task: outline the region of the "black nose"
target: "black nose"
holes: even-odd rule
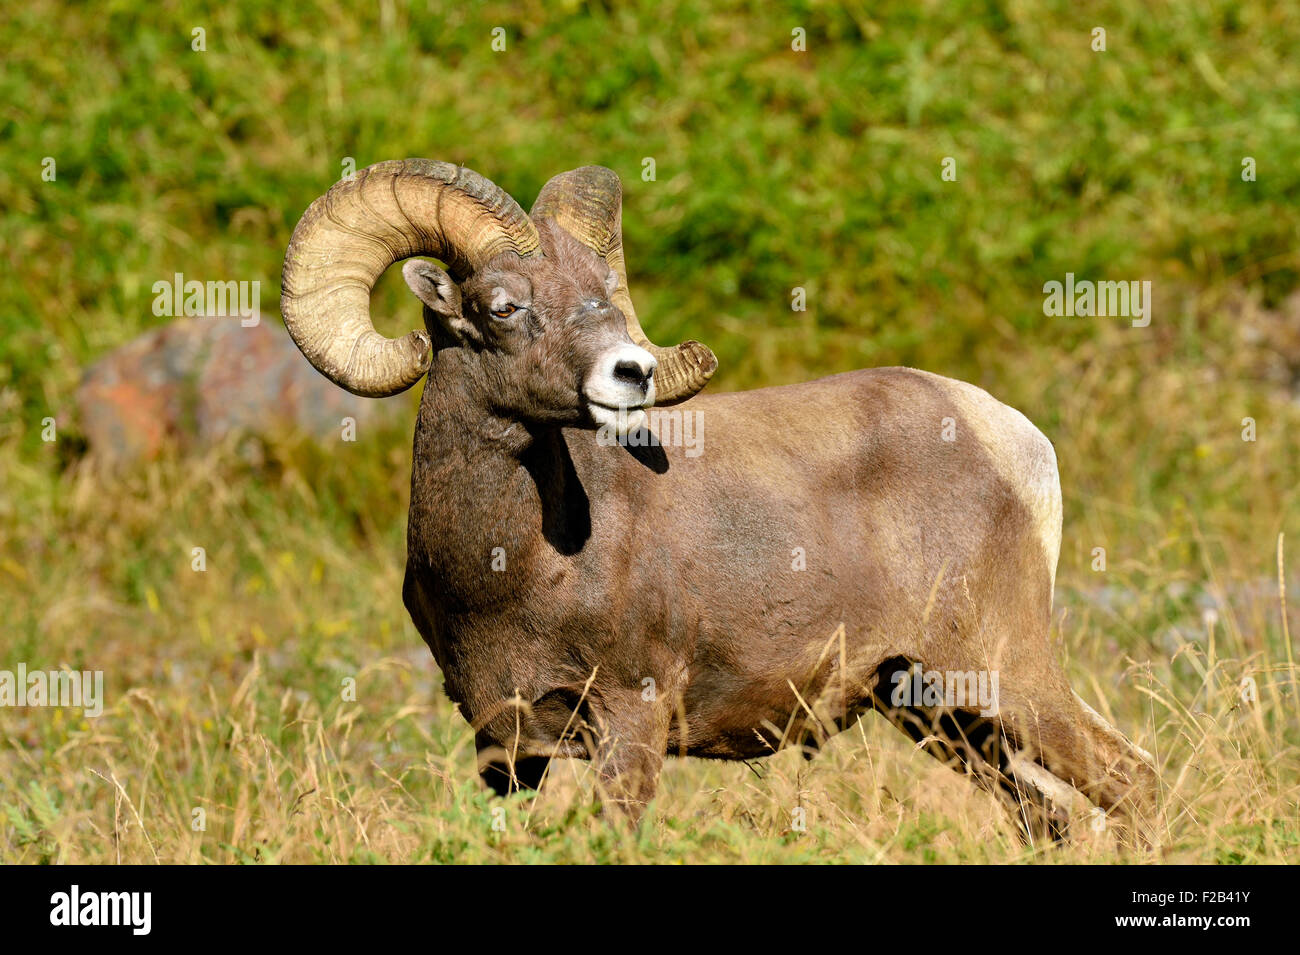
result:
[[[637,362],[629,360],[619,360],[614,367],[614,377],[619,380],[640,387],[643,392],[647,389],[653,370],[648,372]]]

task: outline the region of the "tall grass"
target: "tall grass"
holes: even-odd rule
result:
[[[196,457],[166,456],[110,476],[82,456],[72,398],[82,366],[153,325],[151,284],[172,276],[260,281],[269,322],[283,248],[300,211],[342,173],[342,165],[418,154],[470,164],[528,204],[549,175],[590,161],[623,175],[632,288],[652,337],[704,339],[721,357],[717,390],[776,384],[867,365],[908,364],[976,382],[1023,411],[1055,441],[1067,503],[1055,631],[1075,688],[1160,760],[1167,818],[1165,861],[1284,862],[1300,857],[1300,706],[1296,669],[1300,391],[1300,257],[1297,232],[1300,13],[1286,3],[1125,4],[795,4],[787,11],[740,3],[349,5],[145,5],[125,0],[91,8],[36,2],[5,11],[0,99],[0,587],[0,667],[104,669],[109,705],[98,720],[74,710],[0,709],[0,861],[1143,861],[1100,836],[1053,850],[1023,843],[995,803],[874,718],[850,729],[810,763],[791,752],[749,765],[670,760],[652,816],[636,831],[593,815],[589,767],[559,764],[541,797],[491,801],[475,779],[472,736],[440,691],[440,677],[400,604],[411,420],[328,447],[237,439]],[[1154,282],[1153,323],[1044,317],[1041,285],[1065,275]],[[390,274],[374,306],[389,335],[419,320],[416,307]],[[807,29],[808,53],[790,51],[792,28]],[[58,420],[59,442],[40,440],[44,417]],[[1107,28],[1107,52],[1090,50],[1091,29]],[[957,182],[940,179],[942,157],[957,158]],[[794,287],[807,289],[809,311],[790,311]],[[507,52],[491,51],[493,27],[506,28]],[[1256,182],[1240,179],[1244,156],[1258,162]],[[206,548],[207,571],[192,570],[192,547]],[[206,29],[206,53],[190,49],[195,27]],[[40,178],[45,156],[56,159],[56,181]]]

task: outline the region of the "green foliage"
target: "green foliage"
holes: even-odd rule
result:
[[[0,93],[0,599],[8,612],[0,662],[107,670],[107,713],[0,713],[0,861],[714,861],[1026,861],[1044,856],[1021,846],[991,803],[878,726],[854,728],[811,765],[781,755],[760,778],[746,766],[671,762],[654,818],[634,833],[593,816],[587,770],[564,763],[543,800],[491,801],[475,780],[471,737],[400,605],[410,432],[395,428],[325,450],[302,444],[229,444],[196,459],[165,458],[111,478],[83,464],[72,398],[82,367],[154,325],[152,284],[172,277],[261,281],[264,319],[272,322],[282,255],[296,218],[345,168],[413,155],[466,163],[528,204],[549,176],[587,162],[621,173],[631,287],[652,338],[705,340],[720,356],[719,391],[786,383],[863,366],[906,364],[973,381],[1027,413],[1057,444],[1067,505],[1056,624],[1078,689],[1159,753],[1170,788],[1172,855],[1187,862],[1296,860],[1297,688],[1276,594],[1278,533],[1296,550],[1300,361],[1296,196],[1300,196],[1300,9],[1287,2],[1075,3],[610,3],[146,4],[124,0],[82,7],[37,0],[6,10]],[[1042,285],[1070,273],[1086,278],[1152,281],[1153,323],[1044,316]],[[418,323],[418,307],[390,273],[375,295],[380,328],[391,336]],[[1253,673],[1262,681],[1259,709],[1238,706],[1237,681]],[[808,832],[790,830],[793,805],[810,806]],[[209,571],[190,571],[190,547],[207,548]],[[46,415],[60,423],[56,446],[39,439]],[[192,808],[207,808],[207,832],[190,829]],[[340,698],[343,678],[357,678],[357,703]],[[793,288],[807,289],[807,312],[790,310]],[[1244,417],[1258,421],[1258,441],[1240,440]],[[1096,546],[1109,554],[1104,575],[1089,567]],[[1093,27],[1106,27],[1107,51],[1091,50]],[[1241,180],[1245,156],[1257,160],[1257,181]],[[806,53],[790,49],[793,29],[806,30]],[[947,156],[956,159],[956,182],[939,176]],[[487,821],[504,805],[505,833]]]

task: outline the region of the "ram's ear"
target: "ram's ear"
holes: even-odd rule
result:
[[[410,259],[403,266],[403,276],[411,290],[436,318],[444,329],[463,342],[477,339],[477,333],[473,326],[463,315],[461,293],[458,286],[444,270],[423,259]]]

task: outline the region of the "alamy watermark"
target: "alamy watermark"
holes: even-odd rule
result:
[[[152,893],[148,891],[81,891],[79,884],[72,884],[69,891],[53,893],[50,898],[51,910],[49,918],[51,926],[116,926],[129,927],[136,936],[149,935],[151,930]]]
[[[80,707],[88,718],[99,717],[103,711],[103,671],[40,670],[28,671],[25,663],[19,663],[16,671],[0,670],[0,707]]]
[[[998,671],[952,671],[926,670],[917,662],[910,667],[893,673],[891,678],[894,686],[890,699],[893,706],[961,708],[978,705],[980,716],[991,717],[998,714]]]
[[[1073,273],[1067,271],[1064,283],[1054,280],[1046,282],[1043,287],[1045,298],[1043,306],[1044,314],[1051,317],[1129,317],[1133,327],[1148,327],[1151,317],[1151,281],[1099,281],[1083,280],[1076,282]]]
[[[180,317],[239,317],[243,327],[254,327],[260,323],[260,281],[212,281],[186,280],[182,273],[175,273],[171,281],[159,280],[151,286],[154,294],[153,311],[155,316]]]
[[[696,457],[703,453],[704,427],[702,412],[673,408],[665,409],[655,408],[645,409],[646,425],[630,432],[627,425],[631,416],[638,413],[640,409],[621,408],[618,412],[618,423],[601,425],[597,431],[597,442],[602,446],[620,445],[626,447],[671,446],[683,446],[685,456],[689,458]]]

